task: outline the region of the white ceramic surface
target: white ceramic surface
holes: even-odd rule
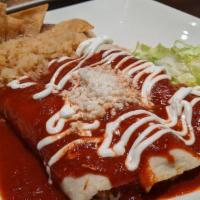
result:
[[[64,20],[72,18],[81,18],[87,20],[95,26],[95,33],[98,35],[107,35],[114,39],[115,42],[125,47],[133,49],[138,41],[146,43],[150,45],[155,45],[159,43],[162,43],[169,46],[172,45],[175,40],[180,39],[192,44],[200,44],[200,19],[192,16],[151,0],[95,0],[55,10],[48,12],[45,21],[48,23],[57,23]],[[174,198],[177,200],[200,200],[200,192],[199,191]]]
[[[46,19],[46,22],[56,23],[63,20],[73,18],[82,18],[87,20],[95,26],[95,33],[99,35],[107,35],[111,37],[119,44],[129,48],[134,48],[138,40],[151,45],[154,45],[160,42],[169,46],[176,40],[181,38],[192,44],[200,44],[200,19],[171,8],[151,0],[96,0],[67,7],[48,12]]]

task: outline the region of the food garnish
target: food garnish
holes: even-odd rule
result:
[[[156,64],[162,66],[164,66],[168,74],[172,76],[173,78],[173,82],[178,83],[184,83],[190,86],[196,85],[200,84],[200,45],[189,45],[182,41],[176,41],[173,45],[172,47],[167,47],[161,44],[159,44],[155,47],[151,47],[147,45],[142,43],[138,43],[135,50],[133,51],[133,55],[138,58],[143,59],[154,62]]]

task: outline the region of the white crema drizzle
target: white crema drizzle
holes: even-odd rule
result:
[[[142,110],[136,110],[128,112],[122,115],[114,121],[107,124],[104,139],[98,150],[99,155],[103,157],[112,157],[124,155],[126,150],[125,148],[131,137],[138,128],[148,123],[148,126],[137,138],[133,143],[127,155],[125,163],[128,170],[136,170],[139,164],[142,152],[149,146],[165,134],[172,134],[176,136],[187,145],[192,145],[195,141],[195,137],[192,125],[192,112],[193,108],[200,100],[200,87],[188,88],[183,87],[178,90],[169,101],[169,105],[166,109],[168,115],[168,119],[163,119],[148,111]],[[67,82],[71,79],[72,75],[80,68],[84,65],[85,61],[93,56],[94,53],[98,52],[100,46],[104,44],[112,44],[112,41],[106,37],[98,37],[87,40],[80,44],[77,50],[77,54],[81,58],[70,60],[59,67],[53,75],[49,83],[46,85],[44,90],[32,96],[35,99],[40,99],[46,97],[52,93],[62,90]],[[172,77],[166,75],[164,68],[156,66],[152,63],[140,60],[126,66],[122,71],[126,75],[131,77],[134,74],[132,81],[137,90],[139,80],[146,74],[147,75],[142,84],[141,91],[142,103],[148,107],[150,106],[150,97],[152,88],[154,87],[156,83],[162,80],[168,80]],[[47,121],[46,126],[47,131],[50,135],[39,142],[37,147],[39,151],[46,146],[64,137],[68,133],[66,130],[62,131],[67,120],[75,114],[75,111],[70,106],[65,104],[60,111],[56,113]],[[123,58],[116,64],[115,69],[119,69],[126,62],[133,58],[131,54],[124,50],[117,48],[112,48],[114,49],[105,50],[101,60],[88,66],[89,67],[104,64],[109,64],[113,61],[123,55]],[[62,148],[53,155],[48,162],[48,166],[52,166],[54,164],[71,148],[77,145],[87,142],[99,142],[99,139],[94,138],[94,141],[92,139],[85,140],[85,138],[73,141]],[[118,142],[111,147],[112,140],[122,122],[134,116],[140,119],[129,126],[124,132]],[[64,76],[56,85],[55,82],[63,69],[76,62],[78,63],[74,68],[64,75]],[[99,121],[91,124],[85,124],[84,126],[90,130],[97,129],[100,125]],[[181,120],[182,127],[182,131],[177,131],[172,128],[178,123],[178,120]],[[198,96],[190,102],[184,99],[190,94]],[[189,133],[188,139],[183,138]],[[62,58],[61,62],[68,58]],[[145,117],[141,118],[141,115],[145,115]],[[153,130],[155,134],[151,134]]]
[[[33,95],[33,98],[36,99],[40,99],[46,97],[52,93],[55,92],[62,90],[66,84],[71,78],[74,73],[77,73],[77,70],[83,65],[86,60],[90,58],[99,47],[103,44],[108,44],[112,43],[112,40],[104,36],[105,37],[100,37],[89,39],[80,44],[76,52],[79,57],[80,55],[80,58],[76,59],[73,60],[66,63],[65,63],[59,67],[53,75],[49,83],[47,84],[46,85],[44,90],[40,92]],[[55,82],[59,75],[62,71],[64,69],[70,65],[77,62],[79,63],[63,77],[62,78],[57,85]],[[62,61],[66,59],[66,57],[63,58],[58,61]]]
[[[12,81],[7,84],[7,86],[13,89],[22,89],[30,87],[36,84],[35,82],[28,82],[20,83],[20,81],[29,78],[26,76],[22,76],[24,77],[21,77],[18,79]]]
[[[119,142],[113,146],[113,148],[108,147],[111,145],[113,135],[116,130],[120,124],[120,120],[124,120],[128,115],[135,113],[140,113],[140,110],[134,111],[121,116],[118,120],[112,123],[108,124],[106,129],[105,138],[102,144],[99,149],[99,154],[104,157],[111,156],[117,156],[125,154],[125,147],[134,131],[141,126],[152,121],[156,121],[156,123],[149,124],[148,128],[143,131],[138,137],[133,144],[127,156],[126,165],[129,170],[134,170],[138,167],[141,155],[145,148],[147,147],[165,134],[172,134],[176,136],[181,140],[187,145],[192,145],[195,141],[195,137],[192,125],[192,110],[194,105],[200,101],[200,98],[198,97],[189,102],[187,100],[183,100],[190,94],[200,96],[200,92],[199,88],[180,88],[173,96],[169,101],[170,105],[166,107],[168,119],[163,119],[147,111],[142,111],[141,115],[145,113],[150,116],[145,117],[139,121],[132,124],[123,134]],[[147,106],[151,105],[150,104],[149,98],[153,87],[156,83],[162,80],[169,80],[172,78],[166,74],[164,67],[155,66],[153,63],[145,62],[141,60],[133,63],[129,65],[121,71],[131,77],[135,72],[135,76],[133,78],[133,83],[136,87],[140,79],[144,74],[148,74],[145,79],[142,85],[141,91],[141,95],[143,103]],[[98,62],[99,64],[110,63],[115,59],[120,56],[124,56],[115,67],[116,69],[132,58],[127,52],[123,51],[118,51],[115,49],[104,51],[102,60]],[[173,128],[177,123],[180,118],[182,125],[182,131],[177,131],[173,129]],[[151,137],[147,137],[151,132],[157,130]],[[189,139],[183,138],[189,133]],[[95,62],[93,65],[97,64]]]
[[[188,95],[196,91],[191,88],[180,88],[174,95],[170,100],[170,105],[166,108],[168,113],[168,120],[163,119],[152,113],[148,111],[142,110],[137,110],[128,112],[122,115],[116,120],[107,124],[105,134],[105,138],[98,151],[99,155],[103,157],[111,157],[120,156],[125,154],[125,148],[131,137],[138,128],[148,123],[148,128],[144,129],[133,143],[128,153],[125,163],[128,170],[132,171],[137,169],[140,162],[141,154],[146,148],[157,140],[161,137],[166,134],[172,134],[176,136],[188,146],[194,144],[195,138],[194,131],[192,125],[192,108],[196,103],[200,101],[200,98],[196,98],[189,102],[183,99]],[[117,130],[122,122],[127,119],[133,116],[138,117],[142,114],[148,115],[137,121],[132,124],[125,130],[120,139],[113,147],[110,147],[114,135]],[[182,131],[177,131],[172,128],[177,124],[177,123],[180,117],[182,124]],[[187,139],[183,138],[189,133],[189,138]],[[152,131],[156,131],[150,136],[149,136]]]
[[[38,93],[33,95],[33,99],[39,99],[44,98],[51,94],[63,89],[68,80],[72,77],[72,75],[78,71],[87,59],[89,59],[98,48],[101,44],[112,43],[112,41],[105,37],[101,37],[103,38],[91,39],[86,41],[81,44],[77,50],[77,55],[81,56],[80,58],[73,60],[68,61],[70,62],[65,63],[59,67],[53,75],[49,83],[46,85],[44,90]],[[37,149],[40,150],[46,146],[51,144],[61,139],[66,136],[70,132],[67,130],[62,131],[64,127],[67,120],[77,113],[75,111],[72,107],[65,103],[63,107],[49,119],[46,123],[46,129],[50,136],[48,136],[39,141],[37,145]],[[73,141],[57,151],[50,159],[46,166],[50,176],[50,167],[55,163],[62,157],[64,156],[67,151],[74,147],[74,145],[78,145],[83,144],[89,142],[96,143],[101,140],[98,138],[91,138],[87,139],[80,139]],[[100,121],[96,120],[92,123],[81,123],[81,128],[86,131],[89,136],[93,136],[92,135],[89,130],[96,130],[100,125]],[[79,63],[71,70],[55,85],[55,82],[62,70],[69,66],[71,64],[75,63]],[[69,58],[63,57],[60,59],[51,61],[51,65],[56,61],[61,62]]]
[[[79,68],[83,65],[86,60],[90,58],[97,49],[103,44],[107,44],[112,43],[112,40],[111,40],[106,37],[100,37],[96,38],[90,39],[82,43],[77,50],[77,55],[81,56],[83,56],[79,58],[74,60],[70,60],[69,62],[65,63],[59,67],[53,75],[49,83],[46,85],[44,90],[34,95],[33,96],[34,99],[38,99],[43,98],[47,96],[56,90],[61,90],[69,79],[70,79],[73,73],[76,73]],[[64,137],[68,132],[66,131],[60,132],[62,131],[67,120],[75,114],[75,110],[70,106],[65,103],[65,105],[47,121],[46,125],[46,129],[48,133],[52,135],[47,137],[38,142],[37,148],[40,150],[47,145],[48,145]],[[77,62],[78,62],[77,66],[76,66],[63,77],[62,78],[56,86],[55,82],[62,70],[71,64]],[[95,120],[94,123],[88,124],[90,123],[82,123],[82,129],[87,131],[91,130],[96,129],[98,128],[100,124],[98,120]],[[63,61],[68,58],[67,57],[63,57],[60,59],[58,59],[59,62]],[[56,61],[52,61],[51,63],[55,62]]]

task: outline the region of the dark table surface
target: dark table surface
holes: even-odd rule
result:
[[[200,0],[157,0],[157,1],[165,4],[180,10],[195,16],[200,18]]]
[[[168,5],[177,9],[185,12],[200,18],[200,0],[155,0],[157,1],[164,4]],[[49,9],[53,9],[57,8],[74,4],[86,1],[87,0],[49,0],[51,1]],[[24,2],[28,1],[29,2],[33,0],[0,0],[0,2],[5,2],[9,5],[8,6],[22,2]]]
[[[177,9],[185,12],[200,18],[200,0],[155,0],[161,3],[163,3],[169,6],[173,7]],[[58,0],[58,2],[54,2],[50,8],[53,8],[65,5],[72,4],[80,2],[82,2],[85,0]]]

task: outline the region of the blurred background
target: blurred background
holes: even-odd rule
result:
[[[200,18],[200,0],[157,0],[157,1],[165,4],[175,8],[181,10],[190,14],[196,16]]]
[[[200,18],[200,0],[155,0],[161,3],[163,3],[170,6],[183,11]],[[53,9],[69,5],[75,4],[77,3],[87,1],[85,0],[48,0],[51,2],[50,5],[50,9]],[[26,2],[36,2],[38,3],[42,1],[49,1],[47,0],[0,0],[0,2],[4,2],[7,3],[8,6],[11,6]]]

